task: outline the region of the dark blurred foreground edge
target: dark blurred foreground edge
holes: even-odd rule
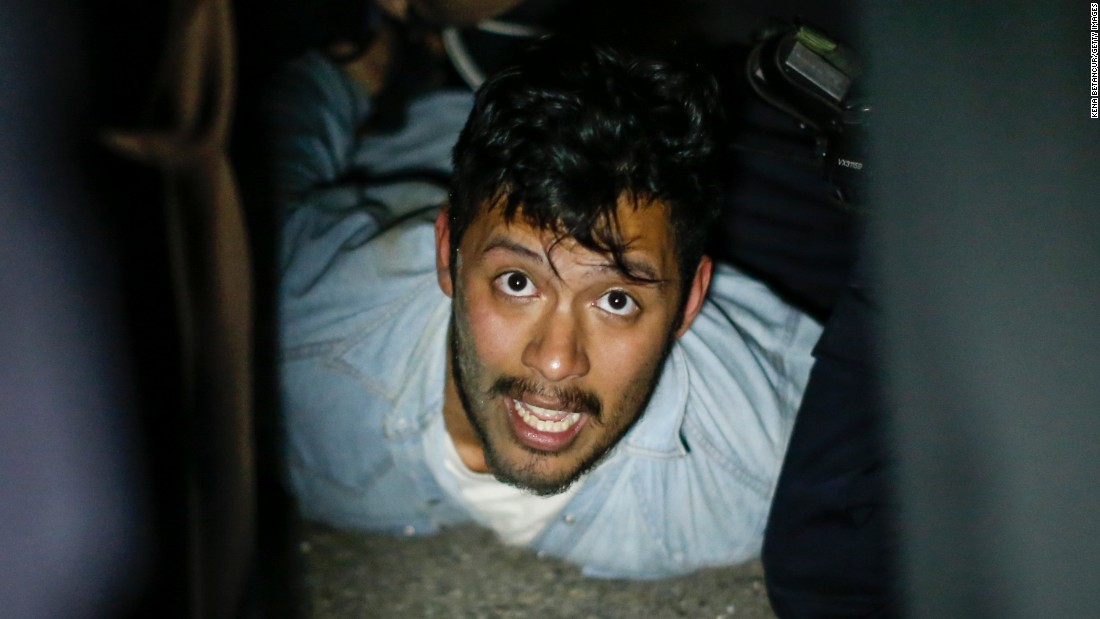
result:
[[[874,126],[872,154],[880,162],[872,193],[880,217],[873,219],[875,268],[882,289],[889,420],[897,451],[903,572],[908,615],[918,618],[976,618],[1084,617],[1096,615],[1094,584],[1100,580],[1100,536],[1095,535],[1100,503],[1100,414],[1100,207],[1100,120],[1089,119],[1090,2],[969,4],[940,1],[929,4],[880,3],[866,8],[866,30],[875,62],[870,86],[880,97],[881,121]]]

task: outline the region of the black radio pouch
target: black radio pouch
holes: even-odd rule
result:
[[[872,109],[855,94],[855,85],[863,70],[862,60],[853,50],[815,29],[805,25],[782,24],[765,29],[749,53],[746,65],[746,78],[752,88],[761,99],[796,119],[804,128],[816,134],[816,158],[822,164],[825,177],[834,185],[834,201],[853,210],[862,199],[861,191],[869,172],[864,151],[864,132]]]

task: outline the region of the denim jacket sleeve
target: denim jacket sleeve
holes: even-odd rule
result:
[[[401,467],[402,459],[416,457],[417,440],[394,420],[396,410],[415,420],[421,411],[437,411],[442,395],[442,346],[428,346],[440,340],[449,304],[435,283],[431,214],[447,191],[428,175],[402,175],[404,171],[429,172],[445,177],[450,171],[449,151],[470,109],[470,93],[438,93],[412,102],[414,124],[387,135],[362,136],[361,127],[372,109],[369,94],[320,54],[311,53],[291,64],[275,81],[267,109],[273,130],[279,209],[282,219],[279,289],[280,384],[290,482],[307,516],[337,524],[374,529],[424,521],[423,504],[437,494],[429,476],[416,474],[417,467]],[[437,390],[426,379],[439,375]]]
[[[342,336],[350,325],[362,320],[393,296],[356,282],[377,282],[379,270],[393,267],[381,263],[363,248],[381,232],[401,220],[437,206],[446,199],[446,186],[439,181],[450,173],[450,150],[472,106],[472,94],[461,90],[435,93],[410,102],[409,124],[392,134],[364,136],[361,130],[371,111],[370,94],[322,55],[313,51],[294,62],[275,80],[267,111],[272,127],[278,206],[282,219],[279,281],[281,340],[293,346]],[[383,261],[400,260],[414,252],[430,251],[431,245],[415,245],[411,240],[383,255]]]

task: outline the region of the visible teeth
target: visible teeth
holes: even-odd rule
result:
[[[556,411],[535,406],[517,400],[515,402],[517,411],[522,420],[528,425],[541,432],[552,433],[564,432],[574,426],[580,419],[581,413],[570,413],[558,421],[549,421],[538,418],[535,413],[547,416],[554,416],[559,415],[561,411]]]

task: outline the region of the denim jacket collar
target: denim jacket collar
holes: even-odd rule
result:
[[[680,457],[688,455],[681,437],[681,430],[687,405],[688,387],[689,383],[686,363],[683,352],[679,345],[674,345],[663,369],[656,388],[642,417],[624,438],[623,444],[635,454],[659,458]]]

